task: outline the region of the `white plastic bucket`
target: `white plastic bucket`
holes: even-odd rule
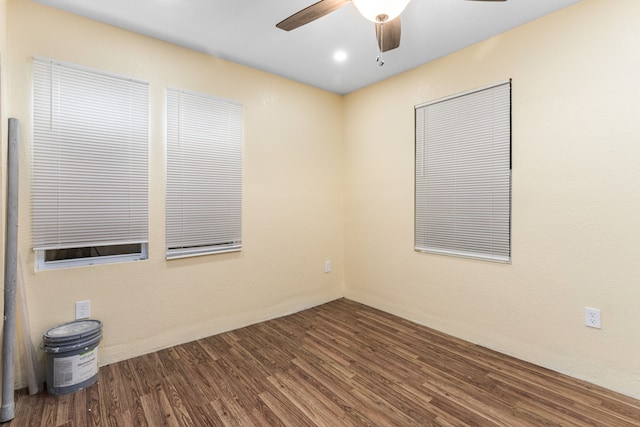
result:
[[[78,320],[56,326],[48,330],[43,337],[43,349],[47,355],[47,389],[49,394],[56,395],[65,395],[85,388],[96,382],[98,378],[98,348],[102,335],[102,323],[97,320]]]

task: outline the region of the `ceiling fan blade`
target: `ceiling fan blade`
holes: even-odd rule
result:
[[[290,31],[313,21],[326,15],[342,7],[351,2],[351,0],[321,0],[290,16],[277,24],[276,27],[288,31]]]
[[[376,35],[379,47],[381,52],[385,52],[399,47],[401,35],[401,23],[400,16],[391,21],[383,23],[376,23]]]

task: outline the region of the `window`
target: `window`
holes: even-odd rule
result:
[[[424,104],[416,107],[415,249],[419,251],[475,258],[510,263],[511,185],[511,83],[507,82]]]
[[[243,138],[242,105],[236,102],[217,98],[207,95],[169,88],[167,92],[167,164],[166,227],[167,259],[235,251],[241,250],[242,180],[242,142]]]
[[[32,211],[34,248],[39,269],[44,269],[130,260],[146,259],[148,238],[148,83],[95,70],[42,58],[34,58],[34,111]]]

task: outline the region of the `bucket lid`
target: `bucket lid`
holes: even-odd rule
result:
[[[44,338],[45,342],[56,342],[80,339],[100,333],[102,326],[102,322],[98,320],[78,320],[55,326],[44,333]]]
[[[54,342],[49,341],[45,341],[41,347],[46,353],[63,353],[76,352],[81,349],[85,351],[92,347],[97,347],[102,337],[101,332],[86,338],[74,340],[62,340]]]

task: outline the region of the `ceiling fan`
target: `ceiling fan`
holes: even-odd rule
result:
[[[385,52],[399,47],[401,31],[400,15],[411,0],[321,0],[282,20],[275,27],[288,31],[298,28],[341,8],[349,3],[353,3],[359,12],[367,19],[375,23],[377,41],[380,52]],[[508,0],[468,0],[466,1],[502,2]]]

